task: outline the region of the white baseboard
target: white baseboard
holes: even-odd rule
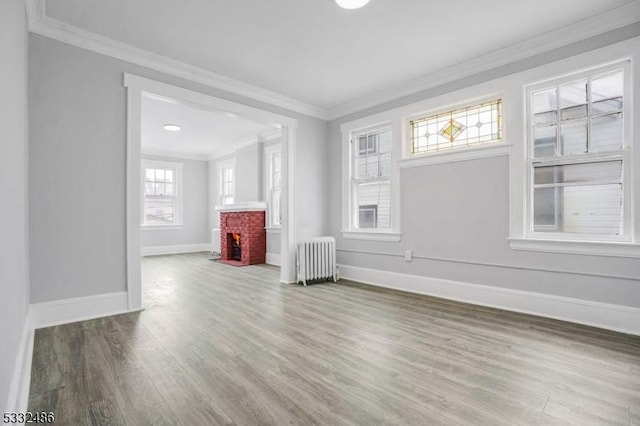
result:
[[[147,256],[173,254],[189,253],[207,251],[211,251],[211,243],[204,243],[200,244],[177,245],[161,246],[157,246],[141,247],[141,256]]]
[[[425,277],[344,265],[339,265],[340,276],[342,278],[382,287],[438,297],[467,303],[529,314],[587,325],[640,336],[640,309],[636,308],[531,292]]]
[[[26,412],[28,403],[30,384],[32,358],[33,354],[34,332],[31,321],[30,315],[27,315],[23,328],[16,358],[14,372],[10,386],[6,412]]]
[[[281,265],[280,260],[280,254],[268,253],[266,253],[266,263],[270,265],[279,266]]]
[[[68,299],[34,304],[30,305],[31,311],[31,320],[33,329],[35,329],[57,325],[92,319],[101,317],[129,312],[128,303],[127,292],[120,292]]]

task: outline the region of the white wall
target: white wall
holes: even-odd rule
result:
[[[141,247],[184,245],[210,243],[210,230],[208,226],[208,184],[209,166],[208,161],[193,160],[142,154],[143,159],[166,161],[183,164],[182,203],[182,214],[183,222],[182,229],[163,230],[159,229],[141,229]]]
[[[297,120],[296,174],[295,178],[296,192],[315,194],[312,201],[296,198],[296,224],[302,236],[318,236],[326,231],[323,207],[327,204],[322,167],[317,158],[325,158],[326,122],[209,87],[197,84],[32,34],[30,38],[30,120],[31,140],[30,165],[33,171],[30,183],[31,219],[31,258],[39,260],[31,264],[32,285],[31,294],[33,303],[124,291],[126,286],[125,204],[126,93],[123,83],[123,71],[288,116]]]
[[[3,198],[3,207],[0,211],[0,292],[2,296],[2,305],[0,311],[0,412],[16,409],[16,388],[10,393],[10,388],[14,379],[14,372],[20,369],[20,352],[22,336],[27,319],[27,311],[29,300],[28,252],[27,165],[28,138],[27,125],[27,37],[25,7],[24,2],[19,0],[0,0],[0,57],[2,61],[0,68],[0,127],[2,131],[2,138],[0,142],[0,192]]]
[[[359,241],[341,238],[341,201],[341,172],[330,173],[329,213],[331,218],[331,233],[337,237],[339,263],[343,265],[488,286],[632,307],[640,307],[640,261],[636,258],[610,257],[518,251],[509,248],[510,199],[510,164],[507,156],[435,165],[425,165],[400,170],[401,198],[400,208],[402,239],[399,243]],[[381,113],[491,81],[491,86],[504,90],[517,101],[511,112],[522,115],[523,81],[527,81],[529,69],[563,59],[570,64],[575,60],[571,56],[640,35],[640,25],[634,25],[618,31],[523,61],[432,89],[330,122],[330,164],[341,165],[342,153],[341,123]],[[507,141],[521,148],[524,143],[521,118],[514,124],[507,115]],[[404,250],[411,250],[419,257],[407,262],[403,259]],[[625,43],[637,46],[640,41],[636,39]]]

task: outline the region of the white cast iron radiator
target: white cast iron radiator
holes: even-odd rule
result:
[[[336,250],[335,239],[332,237],[317,237],[298,243],[297,250],[297,282],[301,282],[306,286],[306,280],[325,279],[332,278],[335,283],[337,279]]]

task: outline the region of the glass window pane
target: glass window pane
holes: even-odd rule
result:
[[[555,156],[556,132],[556,126],[543,126],[534,128],[534,157],[550,157]]]
[[[378,150],[382,153],[391,152],[392,148],[391,143],[391,131],[389,130],[384,130],[386,131],[381,131],[378,135]]]
[[[623,132],[623,126],[622,113],[616,113],[593,118],[591,122],[591,141],[590,152],[618,151],[622,148]]]
[[[152,225],[175,224],[175,209],[173,200],[151,199],[146,199],[146,224]]]
[[[166,194],[165,189],[165,184],[163,183],[156,183],[155,186],[155,191],[156,195],[162,195]]]
[[[534,115],[542,114],[550,112],[557,112],[557,96],[556,89],[554,88],[548,90],[540,91],[533,94],[533,105],[532,107]]]
[[[554,166],[536,167],[534,170],[534,185],[553,184],[560,184],[586,182],[604,182],[611,181],[620,182],[622,174],[622,161],[608,161],[604,162],[600,162]]]
[[[377,151],[377,144],[378,134],[373,134],[368,136],[367,149],[368,153],[376,153]]]
[[[145,180],[149,181],[153,181],[155,176],[155,170],[153,169],[148,168],[146,169],[145,170]]]
[[[587,120],[578,120],[560,124],[560,147],[562,155],[581,154],[587,152]]]
[[[562,120],[586,116],[587,112],[587,81],[585,80],[578,81],[559,86],[560,99],[561,117]]]
[[[165,172],[165,181],[168,182],[174,182],[174,171],[170,169],[167,169]]]
[[[491,102],[467,107],[424,118],[410,121],[412,132],[412,153],[418,153],[449,150],[468,147],[478,144],[485,143],[498,142],[502,140],[501,99]]]
[[[557,231],[557,224],[558,220],[556,208],[557,193],[560,188],[539,188],[534,190],[534,231],[539,232],[552,232]]]
[[[377,205],[360,205],[358,212],[358,228],[377,228]]]
[[[165,177],[165,170],[163,169],[156,169],[155,174],[155,180],[160,182],[164,181]]]
[[[362,184],[356,186],[356,204],[359,210],[359,206],[377,206],[377,228],[390,228],[390,185],[387,183],[380,183],[378,184]]]
[[[617,72],[592,79],[591,86],[592,114],[595,114],[618,111],[622,110],[623,96],[623,71],[617,71]]]
[[[578,234],[605,235],[619,235],[621,231],[622,219],[620,206],[622,201],[622,184],[611,184],[609,185],[590,185],[553,188],[537,188],[534,192],[534,231],[541,232],[558,232]]]
[[[146,182],[145,185],[145,195],[155,195],[154,188],[154,184],[150,182]]]
[[[166,195],[175,195],[174,190],[174,184],[168,183],[166,184],[165,185]]]
[[[365,155],[367,151],[367,137],[365,136],[362,136],[358,137],[358,153],[361,155]]]

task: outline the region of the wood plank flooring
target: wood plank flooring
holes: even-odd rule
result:
[[[557,321],[376,288],[347,282],[314,284],[306,287],[278,283],[279,269],[263,265],[238,268],[210,261],[204,253],[143,258],[143,269],[146,311],[36,330],[29,411],[54,411],[59,425],[215,425],[219,424],[374,425],[516,425],[621,425],[640,424],[640,338]]]

